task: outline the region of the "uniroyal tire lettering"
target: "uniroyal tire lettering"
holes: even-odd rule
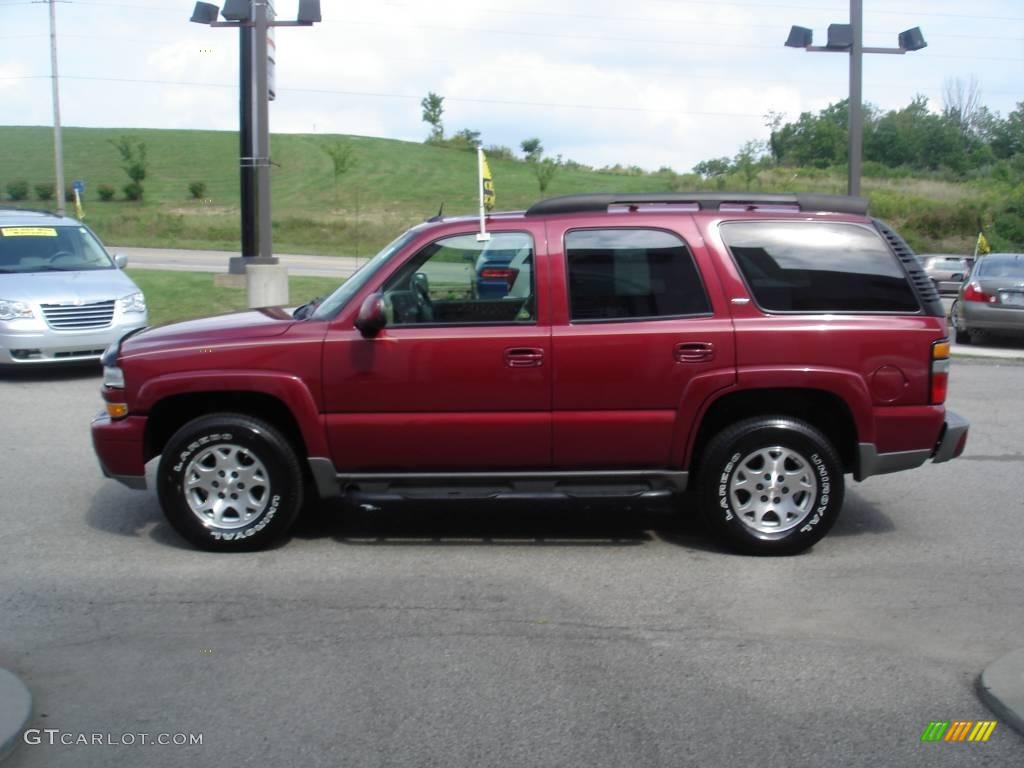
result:
[[[231,440],[234,437],[229,433],[214,433],[199,438],[188,445],[186,450],[179,453],[179,462],[172,467],[172,471],[177,472],[181,472],[188,458],[201,446],[210,442],[225,441]]]

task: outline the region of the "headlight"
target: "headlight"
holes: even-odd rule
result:
[[[27,303],[19,301],[12,301],[0,299],[0,320],[12,320],[18,318],[32,318],[33,314],[31,308]]]
[[[142,292],[136,292],[118,300],[118,306],[123,313],[140,313],[146,311],[146,306],[144,296]]]
[[[103,385],[107,387],[120,389],[124,389],[124,375],[122,369],[116,366],[105,366],[103,370],[104,371],[103,380]]]

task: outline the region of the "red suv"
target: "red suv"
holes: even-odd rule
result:
[[[145,462],[160,455],[156,486],[169,523],[195,546],[217,550],[257,549],[283,536],[297,517],[306,492],[326,497],[352,493],[364,499],[664,498],[695,488],[688,500],[729,544],[744,553],[797,553],[819,540],[834,523],[842,505],[846,473],[859,479],[960,456],[966,442],[968,422],[945,409],[949,350],[943,307],[932,283],[900,236],[868,215],[863,199],[809,195],[601,194],[545,199],[525,211],[489,215],[484,237],[471,217],[433,220],[406,231],[301,320],[277,308],[223,315],[134,332],[106,351],[103,395],[108,408],[91,426],[103,473],[137,489],[145,487]],[[476,265],[498,252],[517,266],[500,292],[480,295]]]

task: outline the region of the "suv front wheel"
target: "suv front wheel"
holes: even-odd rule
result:
[[[283,537],[295,521],[302,503],[303,479],[295,450],[283,435],[265,421],[239,414],[212,414],[195,419],[182,426],[167,443],[161,457],[158,473],[158,493],[165,516],[177,532],[197,547],[217,551],[234,551],[260,549]]]
[[[736,549],[744,553],[762,555],[795,554],[808,548],[821,539],[835,523],[843,502],[844,484],[842,465],[831,443],[819,430],[807,423],[790,417],[779,416],[747,419],[728,427],[713,438],[707,446],[698,476],[698,493],[703,514],[712,529]]]

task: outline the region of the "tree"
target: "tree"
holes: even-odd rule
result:
[[[969,79],[965,81],[958,77],[954,78],[947,78],[944,83],[943,94],[944,109],[943,114],[959,127],[960,131],[966,135],[972,134],[976,131],[981,105],[981,91],[979,83],[976,77],[972,75]]]
[[[535,162],[539,160],[543,154],[543,147],[539,138],[534,137],[522,141],[520,146],[525,158],[529,162]]]
[[[765,146],[763,142],[755,140],[749,140],[742,145],[734,160],[734,167],[744,178],[747,190],[750,190],[753,182],[757,177],[765,162]]]
[[[431,126],[431,132],[427,141],[441,141],[444,137],[444,130],[442,121],[444,97],[438,95],[432,92],[428,92],[427,96],[421,100],[422,114],[422,120]]]
[[[325,151],[331,159],[332,164],[335,206],[337,204],[338,179],[355,165],[354,148],[348,140],[336,140],[324,147]]]
[[[125,196],[130,200],[140,200],[143,196],[143,189],[142,182],[146,178],[148,165],[146,147],[144,143],[127,136],[121,136],[119,140],[110,142],[117,150],[124,164],[122,168],[130,179],[130,183],[124,187]]]
[[[454,134],[447,142],[449,146],[460,149],[470,149],[474,150],[482,145],[480,131],[469,129],[461,129]]]
[[[717,176],[725,175],[730,170],[730,161],[728,157],[721,157],[702,161],[693,167],[693,172],[707,179]]]
[[[562,159],[560,155],[553,159],[549,157],[541,158],[531,162],[534,174],[538,182],[540,192],[544,193],[553,177],[561,166]]]
[[[777,165],[781,163],[782,157],[782,146],[779,140],[778,133],[785,120],[785,113],[771,110],[764,115],[764,124],[770,131],[770,137],[768,141],[768,148],[773,163]]]

